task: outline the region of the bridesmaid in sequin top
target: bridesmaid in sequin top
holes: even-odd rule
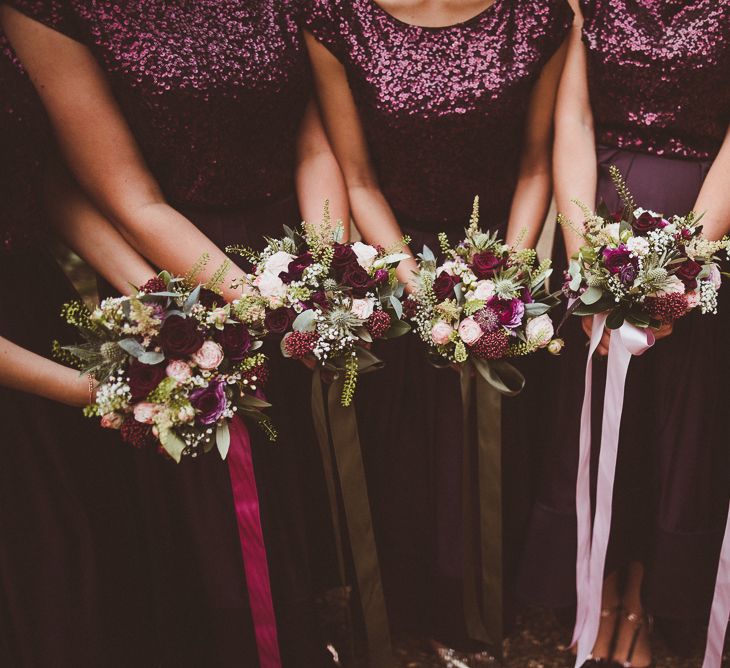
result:
[[[557,208],[578,222],[583,215],[572,199],[592,203],[604,200],[612,211],[620,206],[607,169],[618,165],[639,205],[668,215],[704,212],[704,235],[715,240],[730,230],[730,85],[730,3],[707,0],[583,0],[581,25],[574,30],[557,106],[555,168]],[[722,422],[728,370],[726,346],[730,332],[726,294],[721,294],[719,316],[690,315],[658,331],[658,345],[630,365],[622,419],[612,526],[604,591],[604,613],[594,656],[607,658],[614,627],[620,628],[613,656],[621,665],[648,666],[651,659],[645,613],[672,620],[706,620],[712,596],[730,486],[726,430]],[[569,324],[567,353],[553,372],[561,404],[553,406],[538,497],[532,518],[521,584],[524,594],[551,606],[567,606],[575,601],[575,483],[579,427],[578,411],[583,391],[585,336],[577,319]],[[556,246],[555,264],[563,266],[580,244],[578,236],[567,228]],[[603,376],[596,374],[593,425],[600,425]],[[671,642],[681,636],[675,622],[666,638]],[[600,433],[594,433],[594,443],[600,443]],[[609,341],[605,334],[602,354]]]
[[[138,0],[123,2],[76,0],[14,0],[1,9],[4,25],[44,102],[64,154],[77,180],[138,250],[155,265],[184,274],[205,251],[211,258],[200,278],[207,280],[226,259],[222,249],[231,243],[260,247],[263,235],[280,235],[282,224],[321,218],[323,199],[330,197],[334,215],[348,220],[346,193],[311,99],[308,61],[297,21],[298,3],[291,0],[197,0]],[[149,560],[160,653],[150,659],[156,666],[258,666],[227,466],[217,456],[173,466],[154,452],[134,452],[141,514],[150,549]],[[302,480],[312,486],[321,474],[314,464],[317,452],[308,407],[311,380],[304,366],[284,364],[278,351],[272,351],[272,380],[267,389],[280,438],[274,449],[252,429],[253,448],[284,665],[310,668],[323,662],[309,584],[309,547],[304,538],[311,500],[318,492],[313,486],[300,496]],[[237,296],[229,284],[243,273],[234,264],[223,287],[227,300]]]
[[[408,234],[417,253],[425,242],[436,251],[439,230],[458,238],[467,223],[474,195],[480,195],[483,227],[500,230],[513,243],[524,230],[523,245],[534,246],[548,207],[551,186],[550,153],[553,102],[562,61],[560,50],[573,16],[566,0],[490,0],[455,2],[409,2],[401,0],[312,0],[305,11],[309,46],[326,127],[346,179],[354,220],[365,240],[391,247]],[[391,342],[380,353],[387,361],[385,370],[363,380],[360,424],[369,474],[386,593],[393,623],[403,627],[420,626],[449,644],[466,644],[461,605],[462,545],[460,474],[461,412],[458,375],[429,367],[415,338]],[[508,484],[506,546],[511,549],[518,541],[522,483]],[[521,439],[507,415],[505,467],[509,470],[525,452],[512,442]],[[411,282],[414,261],[408,260],[398,268],[402,281]]]

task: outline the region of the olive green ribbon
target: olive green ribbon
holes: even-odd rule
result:
[[[493,361],[473,360],[463,365],[461,371],[461,386],[463,421],[463,457],[462,486],[464,558],[463,597],[465,623],[468,636],[490,645],[501,660],[504,628],[503,617],[503,553],[502,498],[502,396],[516,396],[524,387],[525,379],[516,368],[501,360]],[[472,447],[471,410],[473,396],[476,406],[477,452]]]
[[[390,632],[371,513],[355,408],[342,406],[341,401],[344,379],[341,369],[327,368],[336,374],[327,392],[326,409],[322,381],[322,372],[318,366],[313,375],[312,411],[323,462],[334,532],[339,574],[343,586],[346,581],[342,526],[337,493],[339,487],[359,594],[366,634],[370,666],[386,668],[393,665]],[[360,373],[376,370],[383,363],[367,351],[359,352]]]

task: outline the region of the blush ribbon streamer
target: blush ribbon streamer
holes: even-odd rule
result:
[[[720,558],[714,596],[711,611],[705,655],[702,668],[721,668],[722,656],[728,624],[730,617],[730,509],[729,511]]]

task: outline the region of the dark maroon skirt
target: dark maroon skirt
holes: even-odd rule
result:
[[[258,662],[227,463],[215,452],[176,464],[151,451],[136,453],[141,518],[145,525],[155,597],[160,663],[165,666],[256,667]],[[322,474],[311,419],[311,373],[302,365],[283,358],[277,345],[270,347],[271,380],[265,391],[273,407],[269,412],[279,431],[278,441],[272,444],[254,424],[249,426],[282,655],[283,666],[314,667],[322,664],[323,649],[313,608],[311,564],[323,546],[313,544],[309,537],[315,534],[312,518],[325,527],[326,519],[314,511],[326,506]],[[264,236],[282,236],[282,225],[296,226],[300,221],[296,198],[244,210],[202,211],[178,208],[221,248],[234,243],[261,249]]]
[[[139,548],[124,482],[130,471],[120,445],[78,410],[27,394],[0,388],[0,411],[2,464],[0,470],[0,663],[5,666],[57,666],[61,668],[142,665],[147,629]],[[0,335],[43,356],[50,356],[52,340],[74,343],[75,333],[63,325],[59,316],[62,303],[79,298],[61,270],[45,250],[29,250],[0,256]]]
[[[709,612],[730,491],[730,452],[722,417],[727,404],[728,355],[725,349],[730,333],[730,291],[722,289],[718,316],[693,314],[678,321],[671,336],[659,342],[644,355],[631,361],[626,385],[615,487],[613,517],[606,572],[616,571],[631,561],[642,561],[645,567],[644,594],[646,608],[655,615],[673,619],[706,618]],[[519,576],[520,595],[551,607],[567,607],[575,604],[576,519],[575,498],[580,410],[583,395],[587,340],[577,318],[570,319],[562,332],[568,344],[562,357],[550,362],[549,422],[546,426],[537,493]],[[614,164],[621,170],[638,204],[671,215],[683,215],[692,209],[710,164],[677,160],[600,147],[598,200],[604,200],[612,211],[621,208],[607,169]],[[599,444],[606,361],[594,362],[593,444]],[[558,233],[555,253],[558,281],[565,263],[562,235]],[[595,469],[599,447],[593,447]]]
[[[424,633],[457,646],[467,642],[463,613],[462,586],[463,551],[462,492],[463,418],[459,375],[452,370],[436,368],[428,361],[423,343],[412,333],[403,337],[376,345],[376,354],[387,363],[383,369],[361,378],[357,396],[358,417],[382,572],[391,622],[396,628]],[[515,568],[531,506],[533,448],[540,427],[542,354],[513,361],[527,378],[525,390],[517,397],[503,399],[503,526],[505,618],[512,617]],[[436,232],[426,231],[400,216],[402,228],[412,239],[413,252],[421,252],[425,243],[437,254],[439,246]],[[468,221],[442,227],[458,242]]]

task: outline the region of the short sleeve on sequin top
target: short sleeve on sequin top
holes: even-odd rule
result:
[[[349,11],[347,4],[350,0],[309,0],[303,10],[304,27],[320,42],[339,59],[343,60],[345,53],[344,41],[346,32],[348,28],[345,18],[345,12]]]
[[[524,13],[526,17],[522,37],[526,44],[530,44],[535,48],[539,49],[541,56],[539,63],[542,68],[555,54],[565,41],[574,18],[574,14],[568,0],[527,0],[526,5],[528,5]]]
[[[8,4],[29,17],[63,34],[76,40],[80,40],[80,32],[72,10],[66,0],[7,0]]]

